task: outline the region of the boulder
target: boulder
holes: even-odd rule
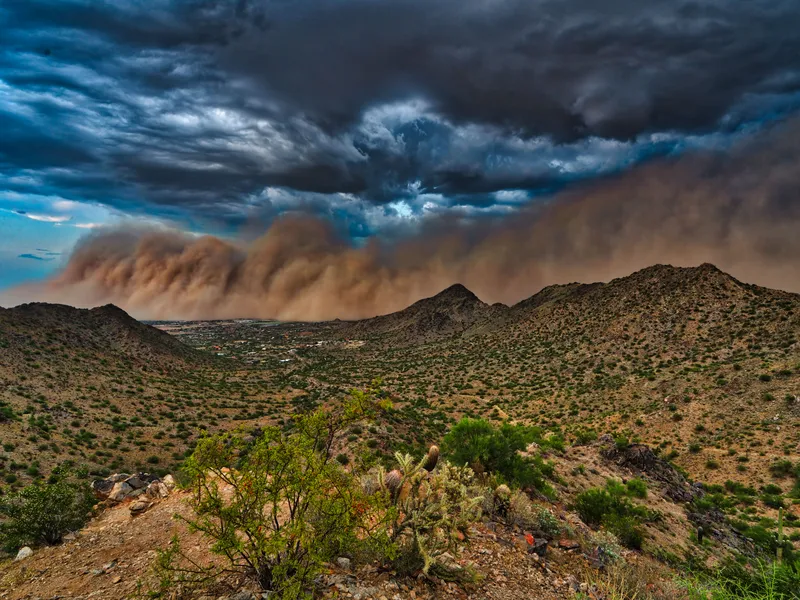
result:
[[[108,499],[116,502],[120,502],[126,499],[134,491],[132,487],[125,481],[120,481],[122,482],[115,483],[111,491],[108,495]]]
[[[176,486],[176,482],[171,474],[168,474],[163,478],[162,483],[166,486],[169,491],[173,490]]]
[[[169,496],[169,490],[167,486],[162,482],[152,482],[147,488],[146,493],[148,497],[153,498],[165,498]]]
[[[147,482],[135,475],[125,480],[125,482],[135,490],[139,490],[148,486]]]

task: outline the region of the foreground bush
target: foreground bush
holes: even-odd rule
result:
[[[90,488],[85,482],[77,480],[70,473],[55,470],[48,482],[36,482],[0,500],[0,543],[6,550],[14,551],[24,545],[59,544],[66,533],[80,529],[89,518],[94,501]]]
[[[687,582],[686,586],[691,600],[795,600],[800,598],[800,565],[796,562],[758,562],[752,566],[744,566],[730,560],[712,576],[696,578]]]
[[[553,476],[553,467],[538,457],[523,456],[519,453],[535,442],[541,446],[548,446],[550,442],[542,438],[540,429],[505,423],[498,428],[486,420],[465,418],[452,427],[444,439],[443,446],[446,455],[454,464],[467,465],[477,472],[493,474],[506,483],[513,485],[543,490],[547,488],[546,479]]]
[[[202,567],[191,561],[174,541],[171,547],[160,555],[159,567],[164,575],[161,592],[170,593],[177,587],[219,581],[227,575],[253,581],[279,598],[301,598],[308,594],[313,581],[325,564],[341,554],[353,552],[358,544],[380,543],[380,536],[371,531],[371,503],[380,501],[379,497],[372,498],[364,492],[356,477],[335,460],[333,450],[335,438],[352,424],[374,413],[377,405],[371,392],[354,394],[338,412],[319,410],[301,417],[289,435],[274,427],[265,429],[261,438],[250,442],[242,436],[227,434],[201,439],[185,466],[194,517],[184,519],[191,530],[201,532],[209,541],[211,551],[223,558],[220,565]]]

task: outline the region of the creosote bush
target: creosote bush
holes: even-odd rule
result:
[[[68,471],[55,469],[48,481],[38,481],[0,499],[0,543],[6,550],[13,551],[24,545],[59,544],[66,533],[80,529],[86,522],[91,514],[94,498],[88,485]]]
[[[615,480],[609,480],[605,488],[591,488],[576,496],[575,509],[586,524],[595,527],[602,525],[616,536],[623,545],[635,549],[640,549],[643,541],[643,533],[639,524],[652,517],[646,508],[635,504],[629,499],[631,495],[635,496],[641,492],[640,486],[636,486],[631,490],[620,482]]]
[[[319,410],[302,415],[288,434],[275,427],[266,428],[258,439],[252,441],[235,433],[202,438],[184,467],[194,515],[184,519],[191,530],[200,532],[210,541],[210,549],[223,559],[212,565],[199,565],[189,559],[175,540],[159,557],[159,567],[163,576],[160,593],[165,594],[228,577],[239,578],[231,584],[238,585],[247,579],[274,593],[277,598],[301,598],[311,594],[312,582],[325,564],[341,554],[357,552],[362,545],[381,545],[382,537],[371,517],[380,506],[381,497],[366,495],[356,475],[334,459],[333,448],[336,437],[355,423],[374,414],[379,407],[374,389],[355,393],[338,411]]]
[[[524,456],[520,453],[532,443],[536,443],[540,447],[560,447],[563,442],[558,436],[545,439],[538,428],[504,423],[498,427],[483,419],[464,418],[451,428],[444,439],[443,446],[446,455],[454,464],[465,465],[480,473],[490,473],[507,484],[543,490],[548,488],[546,478],[552,477],[554,473],[553,466],[538,456]]]

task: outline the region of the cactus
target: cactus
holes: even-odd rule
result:
[[[397,498],[403,482],[403,475],[399,470],[395,469],[384,476],[383,480],[383,484],[390,493],[393,500]]]
[[[380,476],[379,480],[388,497],[392,514],[389,535],[391,541],[410,552],[411,563],[419,564],[426,575],[432,567],[443,567],[436,561],[446,552],[456,553],[458,541],[462,539],[470,523],[479,517],[482,498],[470,498],[467,492],[467,486],[472,480],[474,475],[471,469],[464,467],[454,467],[446,463],[438,464],[439,448],[432,445],[427,455],[417,463],[409,454],[396,453],[395,457],[399,468]]]
[[[495,497],[502,500],[506,500],[510,499],[511,495],[511,491],[509,487],[505,484],[501,484],[495,489],[494,493]]]
[[[438,446],[432,445],[429,449],[428,453],[422,466],[427,472],[432,472],[436,466],[438,462],[440,453]]]

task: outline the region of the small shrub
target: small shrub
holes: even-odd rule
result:
[[[633,504],[626,495],[627,488],[617,481],[608,480],[606,489],[600,488],[591,488],[578,495],[576,499],[575,509],[586,524],[595,527],[602,525],[617,536],[620,542],[631,548],[640,549],[642,541],[643,534],[639,526],[642,520],[650,516],[646,508]]]
[[[61,542],[64,534],[82,528],[90,515],[94,500],[90,489],[85,483],[78,481],[68,474],[57,470],[48,482],[37,482],[5,497],[0,500],[0,513],[5,519],[0,525],[0,544],[11,552],[24,545],[57,544]]]
[[[635,478],[628,481],[626,485],[628,495],[638,498],[643,499],[647,497],[647,484],[642,480],[638,478]]]
[[[553,476],[553,467],[538,456],[531,457],[520,454],[530,443],[535,442],[540,446],[548,446],[549,442],[541,437],[541,433],[538,429],[504,423],[498,427],[485,420],[464,418],[455,425],[444,438],[443,443],[445,454],[455,465],[467,465],[478,473],[493,473],[507,483],[523,487],[530,487],[541,490],[547,489],[545,478]],[[556,444],[564,441],[559,438],[551,441]]]
[[[518,526],[525,530],[538,532],[550,539],[554,538],[563,530],[560,522],[551,511],[544,507],[533,503],[525,492],[517,491],[511,497],[507,513],[507,519],[510,523]]]

